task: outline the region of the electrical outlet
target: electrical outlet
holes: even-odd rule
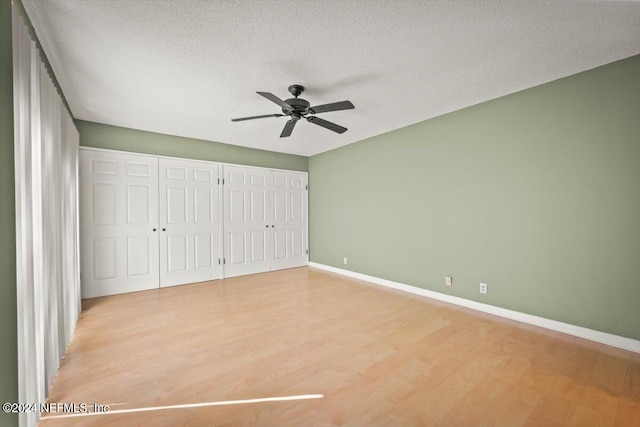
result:
[[[487,294],[487,288],[488,288],[486,283],[480,283],[480,293],[483,294]]]
[[[445,285],[448,286],[452,286],[452,277],[450,276],[445,276]]]
[[[345,265],[348,264],[348,260],[345,256],[343,259],[343,262]]]

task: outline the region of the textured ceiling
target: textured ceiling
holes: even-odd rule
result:
[[[312,155],[478,103],[640,53],[640,2],[623,2],[367,1],[294,1],[22,0],[76,118],[133,128],[295,154]],[[288,99],[287,87],[293,83],[307,86],[303,97],[315,105],[349,99],[357,109],[320,115],[350,129],[341,135],[303,121],[297,125],[291,138],[278,138],[287,118],[272,118],[234,123],[231,118],[281,112],[278,106],[254,93],[263,90]]]

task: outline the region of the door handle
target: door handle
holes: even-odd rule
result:
[[[154,233],[156,230],[156,228],[153,228]]]
[[[163,228],[162,231],[166,231],[166,228]]]
[[[267,228],[269,228],[269,225],[264,226]]]

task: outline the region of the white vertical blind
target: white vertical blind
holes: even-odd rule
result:
[[[78,245],[78,133],[40,58],[36,44],[31,38],[16,5],[12,5],[14,105],[17,260],[17,273],[19,402],[30,403],[44,402],[66,348],[70,341],[80,310],[79,252]],[[35,426],[39,413],[20,414],[20,426]]]

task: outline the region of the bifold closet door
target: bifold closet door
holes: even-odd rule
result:
[[[80,205],[81,269],[82,297],[87,298],[157,288],[159,283],[158,220],[158,159],[152,157],[91,150],[80,150]]]
[[[272,215],[273,233],[273,258],[271,264],[271,270],[290,268],[308,265],[307,222],[307,175],[302,173],[275,171],[271,171],[270,178]]]
[[[257,168],[251,168],[231,166],[224,166],[224,245],[225,257],[224,273],[225,277],[230,277],[261,272],[269,271],[271,255],[269,251],[272,247],[271,218],[267,216],[271,208],[271,199],[269,195],[269,170]]]
[[[160,287],[212,280],[220,278],[220,238],[218,165],[209,163],[168,159],[160,159],[159,168],[160,175],[159,179],[160,191],[159,200],[160,212],[159,216],[160,232]]]
[[[308,264],[307,243],[307,173],[272,171],[266,169],[235,166],[224,166],[224,250],[225,255],[224,276],[229,277],[301,266]]]

